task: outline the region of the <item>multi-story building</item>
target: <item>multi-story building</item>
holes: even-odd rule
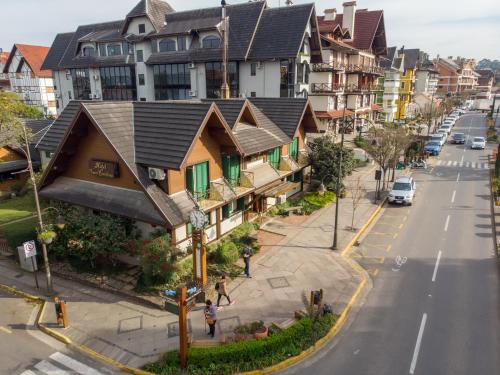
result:
[[[482,70],[476,70],[475,72],[479,75],[477,84],[476,89],[476,98],[483,98],[490,99],[493,86],[495,85],[495,76],[494,72],[490,69],[486,69]]]
[[[52,70],[57,89],[60,111],[73,99],[86,100],[134,100],[145,101],[198,98],[220,98],[223,73],[223,48],[220,30],[224,23],[222,19],[222,8],[218,7],[175,12],[167,2],[159,0],[141,0],[124,18],[118,21],[80,26],[74,32],[58,34],[42,67]],[[321,62],[321,48],[314,4],[269,8],[264,0],[226,6],[227,21],[228,81],[231,97],[306,97],[309,89],[310,63]]]
[[[400,76],[400,85],[397,105],[396,120],[400,121],[405,121],[407,118],[409,108],[413,98],[416,79],[416,71],[419,63],[420,49],[405,49],[403,46],[397,53],[399,58],[403,58],[404,68]]]
[[[52,76],[52,72],[41,67],[50,48],[41,46],[19,44],[15,44],[12,49],[3,69],[3,73],[7,74],[9,78],[11,91],[16,92],[25,104],[37,107],[47,116],[54,116],[57,114],[56,101]]]
[[[278,98],[237,99],[192,101],[131,102],[89,101],[85,102],[71,101],[47,132],[37,146],[41,151],[54,153],[40,186],[40,195],[48,199],[62,201],[93,211],[107,212],[133,219],[145,237],[157,226],[167,229],[176,247],[186,249],[191,243],[190,213],[197,204],[205,212],[208,222],[205,232],[209,243],[248,219],[302,190],[304,170],[308,168],[308,159],[305,153],[305,138],[307,133],[318,132],[318,125],[310,102],[306,99]]]
[[[425,52],[421,51],[420,53],[419,62],[416,73],[415,91],[415,95],[422,93],[426,93],[432,96],[434,96],[436,93],[439,80],[439,72],[435,69],[434,65]]]
[[[383,75],[383,71],[378,65],[378,57],[386,54],[386,42],[383,10],[369,11],[365,9],[357,9],[356,1],[343,3],[343,14],[337,13],[336,9],[325,10],[325,14],[318,17],[318,23],[321,36],[323,59],[322,63],[312,65],[310,98],[321,124],[321,130],[326,131],[330,130],[336,133],[339,120],[344,115],[355,115],[357,125],[364,126],[366,121],[373,123],[376,118],[376,112],[380,109],[375,103],[375,95],[377,88],[377,78]]]
[[[443,95],[449,94],[453,95],[465,93],[470,93],[477,87],[478,76],[475,72],[475,60],[458,57],[454,60],[452,56],[446,59],[437,57],[434,61],[435,68],[439,73],[439,79],[437,91],[438,94]]]
[[[394,122],[396,118],[399,98],[399,91],[401,83],[401,76],[404,70],[404,56],[398,56],[396,46],[388,48],[386,57],[380,60],[380,65],[385,71],[384,77],[379,77],[379,85],[383,85],[383,90],[380,90],[377,94],[377,104],[383,108],[383,120],[386,122]]]
[[[9,90],[10,88],[10,82],[7,73],[3,73],[4,68],[9,56],[9,52],[3,52],[1,48],[0,49],[0,90]]]

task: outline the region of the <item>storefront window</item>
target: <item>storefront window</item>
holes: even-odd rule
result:
[[[100,68],[101,83],[102,89],[103,100],[137,100],[135,69],[132,67],[127,67],[123,66],[121,67],[108,67]]]
[[[154,77],[155,99],[158,100],[166,100],[189,99],[189,92],[191,88],[190,77],[190,72],[188,64],[166,64],[162,65],[156,65],[153,67]]]

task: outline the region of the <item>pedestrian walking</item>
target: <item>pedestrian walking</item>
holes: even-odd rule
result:
[[[231,301],[231,300],[227,291],[226,277],[227,276],[223,275],[221,277],[215,285],[215,288],[218,293],[217,304],[217,308],[221,307],[220,306],[220,301],[223,295],[228,300],[228,305],[233,305],[235,301]]]
[[[213,338],[215,334],[215,326],[217,318],[216,312],[216,308],[213,305],[211,300],[206,300],[205,315],[206,321],[209,327],[209,331],[208,335],[209,335]]]
[[[244,259],[245,267],[244,272],[247,278],[251,278],[250,273],[250,261],[251,253],[249,248],[248,247],[244,247],[246,248],[243,251],[243,261]]]

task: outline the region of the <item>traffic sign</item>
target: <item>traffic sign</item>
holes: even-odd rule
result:
[[[36,255],[36,248],[35,241],[31,240],[23,243],[24,253],[25,251],[25,257],[28,258],[32,257]]]

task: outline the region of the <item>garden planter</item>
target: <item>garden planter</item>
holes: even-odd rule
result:
[[[235,342],[239,342],[248,340],[253,337],[252,336],[248,334],[234,333],[234,340]]]
[[[255,339],[262,339],[268,336],[268,327],[264,326],[262,330],[260,331],[258,331],[253,334]]]

